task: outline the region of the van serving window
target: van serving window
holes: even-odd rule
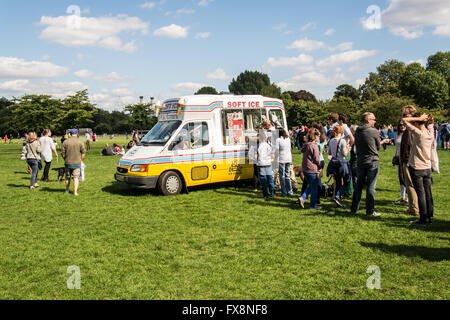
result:
[[[244,127],[243,110],[241,109],[237,109],[233,110],[222,110],[222,118],[223,132],[224,142],[223,140],[224,145],[236,145],[245,143],[244,131]]]

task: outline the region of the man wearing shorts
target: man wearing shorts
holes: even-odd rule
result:
[[[78,197],[78,190],[79,180],[81,169],[81,164],[85,157],[85,148],[83,144],[78,137],[78,129],[70,129],[71,136],[69,139],[65,140],[62,146],[61,155],[65,161],[65,175],[66,193],[69,193],[70,179],[73,178],[74,182],[74,195]]]

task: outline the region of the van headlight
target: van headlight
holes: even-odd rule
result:
[[[146,164],[140,164],[138,165],[133,165],[130,170],[130,172],[148,172],[148,165]]]

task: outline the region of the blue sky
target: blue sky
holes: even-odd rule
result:
[[[425,64],[428,56],[438,51],[448,51],[450,47],[450,1],[446,0],[341,0],[296,1],[292,0],[265,1],[249,0],[203,0],[181,1],[172,0],[136,1],[1,1],[0,6],[0,34],[2,41],[0,56],[0,96],[10,97],[33,93],[46,93],[61,97],[87,87],[93,102],[102,108],[120,110],[126,104],[137,102],[142,94],[147,102],[152,95],[158,100],[193,93],[204,85],[214,86],[218,91],[227,91],[231,79],[245,70],[257,70],[265,73],[284,90],[309,90],[321,99],[330,99],[337,85],[347,83],[357,86],[379,65],[388,59],[397,59],[407,63],[417,61]],[[366,11],[372,5],[376,10]]]

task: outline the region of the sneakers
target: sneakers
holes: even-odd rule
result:
[[[301,208],[305,208],[304,207],[305,200],[301,197],[300,196],[298,201],[301,207]]]
[[[322,207],[318,205],[317,204],[316,206],[309,209],[313,210],[322,210]]]
[[[333,197],[333,202],[338,206],[342,208],[344,208],[344,205],[342,204],[340,199],[336,197],[334,199]]]
[[[381,217],[381,214],[374,212],[373,213],[368,215],[366,214],[367,217]]]
[[[415,212],[408,210],[406,210],[405,213],[407,215],[416,216],[420,216],[419,212]]]
[[[394,202],[396,203],[394,204],[398,205],[402,205],[408,203],[408,200],[404,199],[400,199]]]

